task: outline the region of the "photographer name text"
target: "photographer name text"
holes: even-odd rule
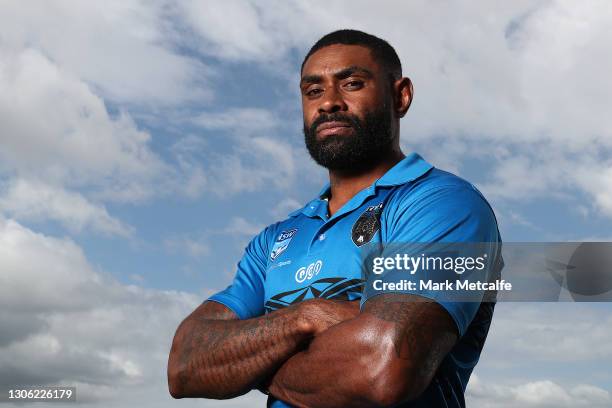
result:
[[[377,291],[413,291],[417,290],[424,291],[497,291],[512,291],[512,284],[502,279],[491,281],[473,281],[461,280],[438,282],[431,280],[420,280],[418,283],[413,281],[405,280],[404,279],[396,282],[387,282],[380,279],[372,281],[372,288]]]

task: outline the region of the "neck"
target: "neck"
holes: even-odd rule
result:
[[[399,149],[393,151],[393,153],[372,168],[360,173],[354,173],[347,171],[330,170],[329,174],[331,193],[329,200],[329,215],[331,216],[340,208],[360,191],[368,187],[383,175],[391,168],[406,156]]]

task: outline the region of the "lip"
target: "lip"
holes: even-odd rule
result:
[[[321,136],[325,136],[331,134],[341,134],[349,132],[352,130],[352,126],[346,122],[336,121],[330,122],[325,122],[317,126],[316,132]]]

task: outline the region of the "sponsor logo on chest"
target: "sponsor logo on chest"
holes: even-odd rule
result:
[[[311,280],[314,277],[318,275],[322,268],[323,264],[322,260],[318,260],[312,263],[307,266],[299,268],[295,274],[295,279],[297,283],[302,283],[307,280]]]

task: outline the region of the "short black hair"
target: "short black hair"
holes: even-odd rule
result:
[[[400,60],[394,48],[386,41],[373,35],[358,30],[348,29],[342,29],[327,34],[319,39],[311,48],[304,58],[301,67],[302,72],[307,60],[311,55],[320,49],[334,44],[355,45],[364,46],[370,50],[374,59],[385,69],[392,79],[398,79],[402,77],[402,69]]]

